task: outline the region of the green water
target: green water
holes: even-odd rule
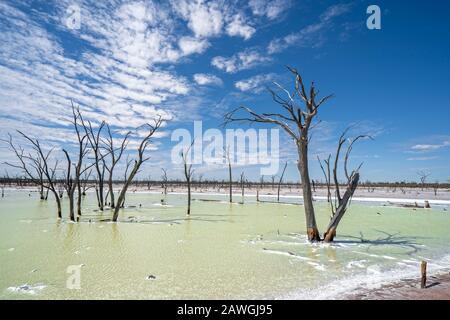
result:
[[[65,219],[57,221],[53,201],[39,202],[35,193],[9,191],[0,202],[0,299],[106,299],[117,298],[128,299],[285,298],[338,298],[342,291],[356,287],[378,285],[381,281],[417,274],[420,259],[428,259],[431,270],[449,266],[450,214],[442,208],[431,210],[417,210],[353,203],[339,227],[337,242],[332,245],[319,244],[311,245],[305,239],[303,206],[293,204],[255,203],[252,197],[244,205],[221,202],[193,201],[191,218],[185,215],[185,197],[181,195],[170,195],[166,197],[167,206],[160,205],[161,196],[154,194],[129,194],[126,205],[137,205],[122,212],[119,223],[99,222],[112,216],[110,211],[96,212],[92,194],[87,197],[81,222],[72,224]],[[66,284],[68,277],[67,266],[81,265],[81,289],[67,289]],[[319,225],[322,231],[330,217],[326,203],[316,203],[316,212]],[[193,198],[227,200],[217,196],[197,196]],[[146,279],[151,274],[156,279]]]

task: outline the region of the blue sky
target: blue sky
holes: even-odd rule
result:
[[[178,128],[193,129],[193,120],[203,120],[203,128],[220,128],[224,113],[242,104],[267,113],[277,108],[264,88],[274,80],[289,88],[293,83],[284,65],[295,66],[308,82],[314,80],[322,95],[332,93],[336,96],[322,108],[319,118],[323,121],[315,130],[311,146],[311,169],[313,178],[320,179],[321,175],[315,160],[316,155],[323,157],[334,150],[339,133],[349,124],[358,123],[354,133],[367,133],[375,136],[375,141],[363,141],[354,148],[353,163],[364,161],[363,179],[375,181],[418,181],[417,170],[431,172],[430,180],[450,181],[450,75],[449,70],[450,4],[445,1],[426,2],[422,1],[293,1],[288,0],[214,1],[173,1],[167,2],[131,1],[8,1],[0,0],[0,132],[2,136],[17,129],[23,130],[53,145],[63,146],[70,149],[73,144],[73,135],[66,118],[70,115],[70,98],[79,104],[85,116],[95,122],[106,119],[118,135],[149,121],[158,113],[171,118],[155,141],[149,154],[153,157],[140,174],[159,178],[161,166],[169,168],[170,178],[179,178],[182,174],[178,167],[170,163],[171,131]],[[287,180],[296,181],[298,177],[295,164],[295,147],[285,135],[281,135],[281,158],[288,161]],[[368,30],[366,26],[366,9],[371,3],[381,7],[382,30]],[[68,28],[67,9],[74,5],[81,9],[80,29]],[[225,168],[204,166],[196,169],[207,178],[226,178]],[[257,166],[236,169],[235,178],[244,170],[249,179],[259,179]],[[11,160],[11,155],[2,147],[0,158],[1,162]]]

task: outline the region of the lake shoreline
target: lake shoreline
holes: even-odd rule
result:
[[[364,188],[360,188],[356,191],[352,201],[363,203],[382,203],[388,205],[393,205],[423,208],[426,200],[432,206],[450,206],[450,190],[444,189],[440,190],[436,196],[431,189],[426,189],[422,192],[420,188],[408,188],[401,191],[378,187],[370,191]],[[207,186],[200,188],[193,187],[192,196],[212,196],[229,197],[229,188],[215,188]],[[301,189],[281,187],[280,192],[280,199],[289,199],[302,200]],[[163,188],[153,186],[149,189],[148,187],[130,187],[128,193],[157,194],[164,195]],[[277,199],[277,190],[269,187],[266,187],[259,190],[259,197],[263,199]],[[314,201],[327,201],[326,188],[321,187],[317,187],[313,195]],[[179,187],[168,188],[167,195],[187,195],[186,187]],[[15,187],[5,186],[5,192],[12,191],[20,191],[37,192],[37,188],[23,187]],[[246,188],[244,197],[253,199],[257,197],[256,188]],[[233,198],[235,202],[241,201],[242,197],[241,189],[233,188]],[[120,185],[114,185],[114,191],[119,192],[121,187]],[[96,191],[91,189],[86,193],[92,193]]]

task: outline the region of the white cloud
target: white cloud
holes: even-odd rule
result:
[[[439,157],[433,156],[431,157],[415,157],[407,158],[408,161],[427,161],[436,159]]]
[[[202,53],[209,47],[209,43],[205,40],[203,40],[191,37],[182,37],[179,41],[179,46],[182,51],[184,55],[188,55],[196,53]]]
[[[443,143],[439,144],[417,144],[412,146],[411,149],[411,150],[416,151],[432,151],[440,149],[445,147],[450,146],[450,141],[444,141]]]
[[[243,16],[239,14],[237,14],[232,18],[231,22],[227,25],[226,30],[228,35],[233,36],[240,36],[244,38],[246,40],[250,39],[255,32],[256,30],[255,28],[247,24]]]
[[[250,0],[249,5],[254,15],[260,16],[264,16],[272,20],[277,18],[292,5],[290,0]]]
[[[188,22],[188,26],[194,33],[198,37],[205,37],[216,36],[220,34],[224,23],[223,14],[220,7],[217,2],[211,2],[178,0],[171,3],[177,13]]]
[[[216,76],[211,74],[207,74],[199,73],[193,76],[195,82],[200,85],[217,85],[219,86],[223,84],[222,80]]]
[[[197,38],[207,38],[221,36],[225,30],[227,35],[241,37],[246,40],[252,37],[256,30],[252,24],[252,19],[245,14],[244,11],[234,6],[232,2],[220,0],[207,1],[197,0],[199,1],[175,0],[170,2],[176,14],[186,21],[189,28]]]
[[[236,88],[244,92],[250,91],[253,92],[257,93],[262,91],[265,87],[264,85],[273,80],[275,76],[274,74],[260,74],[247,79],[241,80],[236,82],[235,85]]]
[[[248,49],[232,56],[227,58],[228,57],[217,56],[213,58],[211,64],[215,67],[228,73],[235,73],[235,72],[247,69],[266,63],[271,60],[270,58],[262,55],[257,51],[252,49]]]
[[[32,122],[48,130],[48,135],[41,133],[40,137],[50,137],[55,134],[55,126],[65,126],[71,99],[80,104],[85,116],[95,122],[105,119],[114,127],[123,128],[132,128],[151,121],[158,113],[168,119],[176,117],[175,112],[184,112],[180,109],[174,110],[169,106],[162,109],[155,106],[188,93],[190,89],[188,81],[174,72],[155,67],[159,62],[175,62],[182,56],[201,52],[207,48],[207,41],[171,35],[173,22],[167,9],[150,3],[138,2],[125,4],[117,8],[100,3],[80,2],[82,17],[81,31],[67,29],[64,24],[65,9],[69,3],[60,2],[56,16],[48,16],[48,23],[52,23],[63,32],[70,32],[82,42],[87,42],[95,50],[84,49],[76,59],[66,54],[58,39],[27,14],[12,5],[1,3],[0,17],[3,43],[0,49],[0,111],[17,121],[7,121],[4,117],[0,118],[2,133],[27,126]]]

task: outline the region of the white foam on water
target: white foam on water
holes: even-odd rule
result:
[[[366,273],[362,272],[351,276],[329,282],[329,283],[316,288],[302,288],[278,297],[280,299],[312,299],[316,300],[333,299],[343,299],[348,294],[354,294],[365,291],[363,290],[380,288],[384,285],[390,284],[406,278],[419,277],[419,271],[416,266],[406,265],[399,265],[400,262],[397,262],[398,267],[387,270],[383,270],[377,265],[368,266]],[[447,254],[433,263],[435,264],[428,269],[429,273],[432,274],[449,267],[450,261],[450,254]],[[443,267],[437,267],[438,264]]]
[[[7,290],[13,293],[26,294],[34,295],[38,293],[42,290],[46,288],[47,286],[42,284],[30,285],[28,284],[24,284],[19,286],[13,287],[15,286],[9,287],[8,286]]]
[[[276,254],[281,255],[288,256],[291,258],[293,258],[306,261],[311,261],[312,259],[295,254],[291,252],[282,251],[266,249],[263,249],[263,252],[271,254]]]
[[[8,251],[11,252],[15,250],[15,248],[9,248]]]
[[[351,261],[347,263],[346,268],[350,269],[354,267],[361,268],[365,268],[365,264],[364,263],[368,261],[366,260],[359,260],[355,261]]]

